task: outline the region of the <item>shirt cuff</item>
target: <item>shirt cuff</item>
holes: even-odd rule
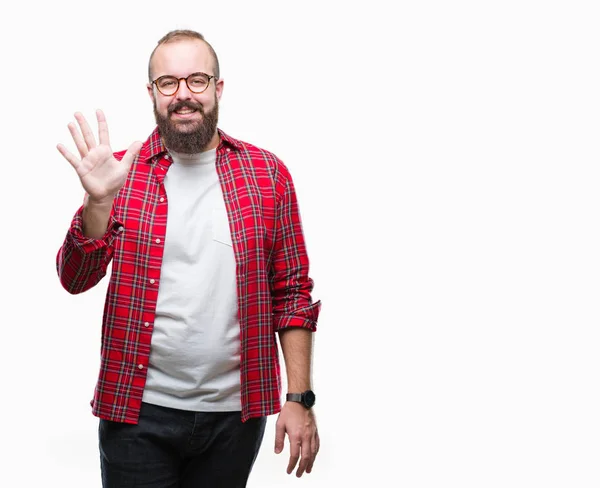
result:
[[[318,317],[321,307],[321,302],[320,300],[310,305],[289,314],[284,314],[274,317],[274,330],[279,331],[286,328],[293,327],[298,327],[308,329],[313,332],[316,331]]]
[[[100,238],[92,238],[88,237],[83,234],[83,205],[75,215],[72,221],[69,234],[75,247],[79,249],[83,253],[90,253],[103,248],[111,246],[113,241],[123,232],[124,228],[123,224],[114,217],[111,212],[107,229],[104,235]]]

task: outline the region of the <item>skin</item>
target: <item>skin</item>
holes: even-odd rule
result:
[[[286,402],[283,406],[276,423],[275,444],[275,453],[279,454],[283,451],[285,435],[287,433],[290,446],[290,456],[286,473],[291,474],[297,464],[296,476],[300,477],[305,473],[311,473],[315,459],[320,447],[320,443],[314,411],[314,407],[308,410],[300,404],[295,402]],[[279,335],[286,368],[288,389],[288,393],[299,393],[311,388],[311,365],[313,333],[306,329],[293,327],[282,330]]]
[[[108,126],[103,112],[99,109],[96,113],[98,123],[99,141],[97,142],[89,125],[81,113],[77,112],[75,116],[79,129],[71,122],[68,127],[80,157],[79,159],[63,145],[58,143],[57,149],[75,170],[86,193],[83,212],[83,234],[91,238],[100,238],[106,233],[114,198],[126,180],[132,163],[142,146],[142,142],[138,141],[131,144],[121,161],[113,157],[113,152],[110,145]]]
[[[156,50],[151,62],[152,79],[156,79],[164,75],[171,75],[181,79],[195,72],[203,72],[210,75],[214,75],[214,63],[208,47],[203,41],[195,40],[182,40],[161,45]],[[205,112],[213,111],[215,104],[215,97],[220,100],[223,92],[224,82],[221,78],[215,82],[213,78],[208,87],[203,93],[197,94],[190,92],[184,80],[180,80],[179,88],[176,94],[172,96],[163,95],[151,84],[147,85],[148,94],[155,103],[158,111],[163,117],[167,116],[169,106],[180,102],[191,101],[202,104]],[[169,117],[171,121],[177,125],[178,129],[184,132],[193,130],[195,125],[202,121],[202,116],[198,111],[188,114],[180,114],[173,112]],[[217,132],[205,150],[210,150],[216,148],[220,142]]]
[[[132,143],[121,161],[116,160],[113,156],[106,119],[102,111],[98,110],[96,114],[98,125],[98,142],[82,113],[75,113],[76,125],[72,122],[67,125],[80,157],[75,156],[62,144],[57,144],[57,149],[75,170],[86,193],[83,214],[83,234],[91,238],[101,238],[106,232],[114,199],[126,180],[133,161],[142,147],[142,142],[138,141]],[[285,402],[276,422],[275,453],[283,452],[286,434],[290,445],[290,455],[286,471],[290,475],[297,466],[296,477],[311,472],[320,444],[315,417],[313,409],[307,410],[299,403]],[[203,41],[186,39],[159,45],[154,54],[151,66],[153,79],[166,74],[182,78],[194,72],[213,74],[213,61],[208,48]],[[299,393],[311,388],[312,332],[304,329],[290,328],[280,332],[279,336],[285,363],[288,383],[288,392]],[[224,83],[222,78],[215,83],[214,78],[205,92],[198,94],[191,93],[182,79],[177,92],[174,96],[164,96],[151,84],[147,84],[147,90],[159,113],[166,117],[170,105],[188,100],[201,104],[207,113],[214,108],[216,98],[221,99]],[[183,114],[171,113],[170,120],[182,131],[191,131],[195,125],[202,122],[202,115],[197,112]],[[215,149],[219,143],[219,137],[216,131],[206,150]]]

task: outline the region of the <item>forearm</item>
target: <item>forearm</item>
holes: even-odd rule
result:
[[[85,237],[95,239],[99,239],[103,237],[107,230],[110,218],[113,202],[112,198],[102,202],[94,202],[90,201],[89,196],[86,196],[82,216],[83,223],[82,226],[82,232]]]
[[[300,393],[312,388],[312,364],[313,334],[309,329],[297,327],[290,327],[279,330],[279,337],[286,368],[288,392],[293,393]]]

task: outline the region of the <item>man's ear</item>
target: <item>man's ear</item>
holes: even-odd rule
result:
[[[224,87],[224,81],[223,79],[219,79],[216,83],[215,88],[217,99],[220,101],[223,91]]]

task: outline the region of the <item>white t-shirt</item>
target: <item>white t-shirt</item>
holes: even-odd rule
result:
[[[146,385],[143,396],[144,402],[190,411],[229,411],[241,409],[240,385],[240,334],[237,303],[235,261],[226,209],[216,169],[216,149],[202,153],[191,155],[171,153],[173,160],[164,180],[168,206],[167,225],[156,312]]]

